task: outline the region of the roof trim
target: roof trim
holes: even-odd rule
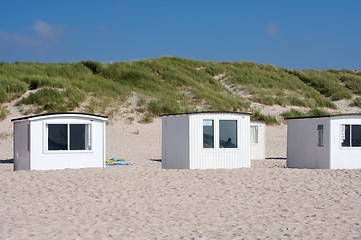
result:
[[[87,113],[75,112],[56,112],[52,113],[47,113],[35,115],[28,116],[17,118],[11,120],[12,122],[26,120],[31,120],[36,118],[40,118],[44,117],[44,118],[48,116],[63,115],[78,115],[92,117],[96,118],[100,118],[104,120],[108,120],[108,117],[106,116],[99,115]]]
[[[296,117],[291,117],[283,118],[286,120],[303,119],[307,119],[320,118],[331,118],[335,117],[350,116],[360,116],[361,118],[361,113],[351,113],[347,114],[338,114],[332,115],[316,116],[312,116]]]
[[[198,112],[186,112],[182,113],[166,114],[162,114],[158,116],[171,116],[184,115],[188,115],[205,114],[233,114],[248,115],[252,115],[252,113],[246,112],[240,112],[224,111],[202,111]]]

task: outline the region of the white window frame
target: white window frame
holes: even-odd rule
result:
[[[344,149],[348,149],[361,148],[361,146],[352,146],[352,126],[361,126],[361,124],[355,123],[349,123],[345,124],[341,124],[340,129],[340,138],[339,145],[340,143],[340,148]],[[345,138],[344,134],[345,136],[344,130],[346,125],[349,125],[350,127],[350,131],[349,142],[350,146],[342,146],[342,142]]]
[[[203,119],[202,120],[202,143],[203,141],[202,148],[205,149],[215,149],[216,145],[215,147],[215,140],[216,136],[215,135],[215,128],[216,130],[215,124],[215,120],[211,118],[205,118]],[[212,121],[213,133],[213,147],[205,148],[204,145],[204,122],[207,121]]]
[[[260,132],[259,134],[260,128],[260,126],[258,125],[251,125],[250,128],[250,143],[253,145],[259,145],[260,143],[259,138]],[[254,129],[255,129],[255,135],[252,134]],[[255,139],[251,138],[254,136],[256,136]],[[258,140],[256,141],[252,141],[254,140]]]
[[[218,124],[218,140],[217,145],[218,143],[218,148],[223,150],[224,149],[231,150],[238,149],[239,147],[239,134],[238,136],[239,123],[238,119],[227,119],[221,118],[223,119],[219,119]],[[236,141],[237,139],[236,143],[236,147],[221,147],[220,144],[220,121],[236,121]]]
[[[44,136],[43,134],[44,139],[43,144],[44,149],[44,153],[76,153],[74,152],[81,153],[83,152],[88,153],[93,152],[93,124],[88,122],[61,122],[55,121],[57,122],[44,122],[43,128],[44,130]],[[54,124],[67,125],[67,150],[49,150],[48,147],[48,125],[52,125]],[[71,150],[70,147],[70,125],[87,125],[88,127],[88,140],[89,138],[88,144],[91,148],[88,150]]]
[[[200,143],[201,145],[201,149],[205,151],[216,151],[214,150],[221,151],[230,151],[239,150],[240,148],[240,124],[241,120],[237,118],[228,118],[210,117],[203,117],[205,118],[201,118],[202,129],[201,134],[201,139]],[[223,120],[229,120],[236,121],[236,125],[237,147],[233,148],[224,148],[220,146],[220,121]],[[203,145],[203,121],[205,120],[213,120],[214,134],[214,147],[212,148],[204,148]]]

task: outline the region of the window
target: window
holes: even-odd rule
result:
[[[47,124],[47,150],[51,151],[62,150],[91,150],[91,137],[90,124]]]
[[[91,150],[90,147],[90,135],[89,126],[91,125],[79,124],[70,124],[70,150]]]
[[[68,137],[67,126],[66,124],[49,124],[48,127],[48,150],[67,150],[68,148],[67,141]]]
[[[341,128],[341,146],[344,147],[361,147],[361,125],[342,125]]]
[[[203,122],[203,148],[214,148],[214,120],[204,119]]]
[[[324,125],[319,125],[317,126],[318,136],[318,145],[316,146],[323,147],[324,138],[323,133],[324,133],[323,126]]]
[[[251,143],[254,144],[258,144],[259,142],[259,126],[251,126],[251,130],[250,134],[251,138]]]
[[[220,120],[219,123],[219,136],[220,138],[219,143],[221,148],[237,148],[237,120]]]

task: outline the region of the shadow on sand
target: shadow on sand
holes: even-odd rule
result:
[[[284,157],[267,157],[264,159],[269,160],[285,160],[288,158]]]
[[[161,163],[162,161],[162,159],[151,159],[149,160],[153,162],[157,162]]]
[[[9,164],[14,163],[13,159],[3,159],[5,160],[0,160],[0,164]]]

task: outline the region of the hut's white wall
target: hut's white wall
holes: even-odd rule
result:
[[[105,167],[105,150],[104,146],[105,140],[105,122],[100,120],[73,116],[67,117],[56,117],[52,116],[52,118],[35,120],[31,121],[30,144],[31,161],[30,170],[37,170],[59,169],[72,168],[101,167]],[[46,127],[47,124],[91,124],[91,150],[54,151],[46,151],[46,144],[47,138]]]
[[[329,118],[308,118],[303,119],[291,119],[287,120],[287,167],[304,168],[319,168],[324,169],[330,168],[330,122]],[[317,129],[318,125],[323,125],[323,146],[318,146],[318,131]]]
[[[189,116],[190,122],[189,128],[190,138],[190,169],[204,169],[227,168],[233,168],[250,167],[250,137],[249,133],[250,125],[250,119],[249,115],[245,115],[228,113],[208,113],[204,114],[195,114]],[[219,120],[237,120],[237,138],[238,148],[221,148],[219,145]],[[203,148],[203,120],[214,120],[214,148]]]
[[[352,115],[348,116],[339,116],[331,118],[331,147],[331,162],[330,169],[357,169],[361,168],[361,147],[342,147],[341,141],[342,139],[341,135],[342,129],[341,129],[343,124],[352,125],[361,125],[361,116],[357,115]]]
[[[162,168],[171,169],[189,169],[189,146],[189,119],[188,115],[170,115],[168,116],[163,116],[162,119]]]
[[[266,126],[264,122],[251,121],[250,126],[250,157],[253,160],[265,159],[266,130]],[[257,134],[257,136],[253,136],[253,134]],[[256,128],[258,130],[253,129],[252,127]],[[257,141],[255,141],[256,139],[257,137]]]
[[[30,168],[30,156],[29,149],[30,151],[29,140],[29,130],[30,126],[28,121],[24,121],[22,122],[18,122],[14,124],[14,157],[13,155],[14,161],[14,170],[29,170]]]

